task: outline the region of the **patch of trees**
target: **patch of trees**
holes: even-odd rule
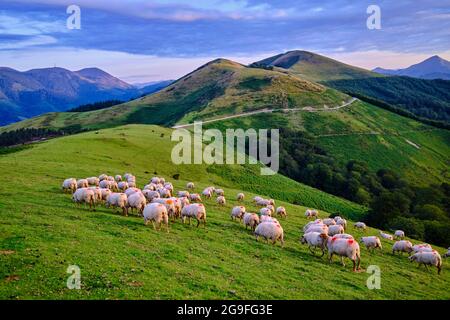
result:
[[[13,131],[5,132],[0,135],[0,147],[7,147],[30,143],[65,135],[73,134],[84,131],[78,124],[74,126],[66,127],[67,128],[57,130],[44,128],[30,128],[18,129]]]
[[[108,101],[104,101],[93,103],[87,104],[78,106],[78,107],[68,110],[68,112],[84,112],[98,110],[104,109],[120,104],[124,103],[124,101],[118,100],[106,100]]]
[[[298,181],[335,195],[369,207],[369,213],[365,219],[371,226],[387,229],[402,229],[410,236],[414,238],[439,245],[450,246],[450,185],[445,183],[426,187],[417,187],[411,185],[392,170],[384,169],[379,170],[375,173],[370,170],[365,162],[353,160],[349,161],[345,166],[329,155],[315,143],[314,138],[307,133],[297,131],[284,127],[280,132],[280,173]]]

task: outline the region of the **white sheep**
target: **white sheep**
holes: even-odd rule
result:
[[[343,226],[344,230],[347,229],[347,221],[345,219],[341,218],[337,219],[337,220],[335,219],[337,225],[339,225]]]
[[[311,252],[311,253],[315,254],[315,248],[319,248],[322,252],[321,258],[325,253],[326,245],[328,237],[328,235],[324,233],[316,232],[311,232],[303,235],[300,241],[301,241],[302,244],[308,244],[308,247]]]
[[[166,207],[169,217],[171,217],[175,216],[176,212],[176,208],[174,200],[173,200],[169,198],[156,198],[151,201],[154,203],[160,203],[164,205]]]
[[[354,225],[355,228],[358,229],[363,229],[361,230],[365,231],[367,227],[365,223],[363,222],[356,222]]]
[[[450,246],[447,250],[447,252],[442,256],[445,258],[450,257]]]
[[[214,193],[218,196],[224,196],[224,190],[222,189],[214,189]]]
[[[103,174],[102,173],[99,177],[99,179],[100,181],[107,180],[108,176],[109,175]]]
[[[73,193],[72,198],[72,199],[78,206],[81,202],[82,203],[88,204],[90,209],[94,209],[95,211],[95,196],[94,191],[91,190],[87,188],[79,188]]]
[[[151,220],[154,229],[157,230],[161,230],[161,226],[163,222],[164,223],[166,227],[166,231],[169,232],[168,221],[168,213],[166,208],[163,204],[159,203],[151,203],[146,205],[143,211],[144,222],[146,226]],[[155,224],[159,224],[159,228],[157,229]]]
[[[265,208],[261,208],[260,211],[260,215],[263,216],[272,216],[272,210],[270,208],[264,207]]]
[[[328,227],[328,234],[329,236],[333,236],[337,234],[343,234],[345,230],[344,230],[343,226],[339,225],[331,225],[329,226]]]
[[[393,240],[393,236],[389,234],[385,233],[381,231],[380,232],[380,236],[385,239],[390,240],[394,241]]]
[[[168,190],[172,193],[173,193],[174,189],[173,185],[171,185],[173,184],[169,182],[165,182],[163,187]]]
[[[329,218],[325,218],[324,220],[323,218],[323,223],[328,226],[335,225],[336,225],[336,221],[333,219]]]
[[[254,233],[257,242],[259,237],[263,237],[268,242],[270,239],[272,242],[272,244],[275,244],[279,239],[282,247],[284,246],[284,233],[283,229],[279,223],[277,222],[262,222],[256,227]]]
[[[218,196],[216,200],[216,202],[220,205],[224,205],[226,204],[226,200],[224,196]]]
[[[327,226],[323,224],[315,224],[310,226],[303,232],[307,233],[312,232],[316,232],[328,234],[329,230],[328,226]]]
[[[100,188],[101,193],[102,197],[102,201],[106,201],[107,197],[113,192],[110,189],[106,188]]]
[[[92,186],[94,187],[90,187],[88,188],[94,192],[95,199],[95,202],[101,202],[102,200],[102,193],[100,188],[98,187]]]
[[[112,176],[108,176],[107,179],[109,181],[115,181],[115,178]]]
[[[153,201],[153,199],[160,198],[160,194],[156,191],[155,191],[148,189],[143,189],[142,192],[148,201],[149,202]]]
[[[193,182],[189,182],[186,184],[186,188],[188,189],[192,189],[190,190],[194,189],[195,186]]]
[[[197,221],[197,226],[198,228],[200,224],[202,221],[204,225],[206,228],[206,210],[203,204],[195,203],[194,204],[190,204],[184,207],[181,212],[181,218],[184,225],[186,219],[187,217],[190,225],[191,219],[191,218],[195,218]]]
[[[325,225],[322,223],[322,219],[316,219],[316,220],[309,222],[303,227],[303,231],[305,232],[310,226],[315,225]]]
[[[260,223],[265,222],[274,222],[279,223],[279,221],[275,218],[267,215],[263,215],[261,216],[260,217]]]
[[[210,199],[212,196],[212,192],[210,188],[208,188],[210,187],[206,188],[202,191],[202,195],[208,199]]]
[[[431,245],[424,243],[420,244],[417,244],[412,247],[414,253],[425,251],[428,252],[434,251],[433,250],[431,246]]]
[[[152,177],[150,182],[154,184],[160,184],[161,182],[160,183],[160,178],[158,177]]]
[[[115,181],[118,182],[122,181],[122,176],[120,175],[116,175],[115,177]]]
[[[181,198],[172,197],[168,199],[173,200],[174,208],[175,209],[172,215],[169,215],[169,217],[171,216],[172,217],[172,221],[175,222],[175,219],[180,217],[181,215],[181,211],[183,207],[183,204]]]
[[[354,237],[352,235],[343,233],[344,234],[337,234],[333,236],[334,238],[347,239],[354,239]]]
[[[318,218],[319,216],[319,212],[317,210],[311,209],[307,209],[305,212],[305,217],[310,218]]]
[[[411,253],[413,250],[413,246],[411,242],[406,240],[399,240],[401,241],[396,241],[393,245],[392,250],[392,254],[394,254],[397,252],[404,253],[402,252]]]
[[[63,181],[62,188],[63,192],[65,192],[69,191],[73,194],[77,188],[77,180],[74,178],[68,178]]]
[[[158,188],[158,190],[157,190],[160,195],[161,198],[168,198],[172,197],[172,195],[170,190],[163,187],[164,188]]]
[[[245,197],[244,193],[238,193],[236,198],[238,202],[239,201],[243,201]]]
[[[329,259],[329,261],[331,264],[334,253],[340,256],[342,265],[345,266],[343,257],[348,257],[353,263],[353,271],[355,272],[360,269],[360,264],[361,260],[360,255],[360,249],[359,245],[357,241],[353,239],[345,239],[333,237],[329,237],[327,244]]]
[[[141,215],[147,203],[147,201],[144,195],[140,192],[135,192],[128,196],[128,208],[131,208],[131,212],[134,209],[136,209]]]
[[[422,263],[428,270],[428,265],[434,266],[438,269],[438,274],[440,274],[442,267],[442,259],[440,255],[436,250],[429,252],[418,252],[409,257],[410,261],[413,262],[413,261],[417,262],[419,267]]]
[[[178,199],[180,200],[182,208],[185,207],[185,206],[190,204],[190,202],[188,198],[186,197],[179,197]]]
[[[89,187],[89,183],[88,183],[87,179],[79,179],[77,182],[77,188],[85,188]]]
[[[249,227],[253,230],[251,231],[255,231],[256,226],[259,224],[259,216],[255,213],[245,213],[243,217],[243,222],[246,228]]]
[[[152,183],[151,183],[149,184],[148,184],[144,186],[144,190],[147,190],[156,191],[157,187],[157,185]]]
[[[121,208],[124,216],[128,216],[128,207],[127,209],[128,202],[127,197],[125,193],[111,193],[107,198],[105,204],[107,208],[111,207],[116,208]]]
[[[253,201],[255,204],[262,200],[263,200],[263,198],[259,196],[255,196],[253,199]]]
[[[126,189],[124,193],[127,195],[128,198],[131,194],[136,193],[141,193],[142,195],[142,191],[139,188],[131,187],[127,189]]]
[[[99,186],[99,183],[100,181],[98,177],[90,177],[85,179],[87,180],[89,185],[95,186]]]
[[[128,181],[127,184],[128,182],[128,187],[131,188],[135,188],[137,186],[135,181]]]
[[[179,196],[177,197],[185,197],[189,198],[190,197],[190,193],[187,191],[178,191],[177,195]]]
[[[190,194],[189,200],[192,202],[202,202],[201,196],[198,194]]]
[[[285,207],[280,206],[276,208],[276,214],[281,216],[282,217],[286,218],[287,217],[287,213]]]
[[[246,209],[244,206],[234,206],[231,212],[231,218],[232,220],[236,220],[237,219],[242,220],[244,213],[245,215]]]
[[[394,237],[397,239],[404,239],[405,237],[405,232],[401,230],[396,230],[394,233]]]
[[[381,250],[382,250],[382,246],[381,241],[378,237],[374,236],[366,236],[368,237],[363,237],[362,236],[361,241],[366,247],[369,251],[372,250],[372,251],[376,249],[377,248]]]
[[[123,192],[124,191],[129,187],[128,182],[124,181],[122,181],[117,184],[118,185],[118,189]]]

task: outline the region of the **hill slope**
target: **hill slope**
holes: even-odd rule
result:
[[[368,290],[366,284],[368,273],[352,273],[349,265],[342,267],[337,259],[330,265],[324,258],[314,257],[305,246],[298,244],[299,229],[308,221],[303,217],[304,208],[277,200],[277,204],[286,206],[289,217],[281,222],[285,232],[285,248],[255,241],[250,232],[236,222],[230,221],[229,214],[234,203],[233,196],[242,189],[246,194],[245,206],[250,210],[257,210],[249,201],[255,193],[247,192],[247,186],[260,186],[263,195],[300,194],[302,206],[309,198],[332,202],[349,203],[278,176],[266,178],[253,174],[250,168],[225,167],[230,173],[240,169],[238,180],[203,166],[173,166],[170,161],[170,130],[152,126],[121,127],[60,138],[35,145],[30,149],[16,153],[0,156],[0,169],[3,181],[11,181],[2,188],[0,224],[0,298],[5,299],[72,299],[138,298],[153,299],[413,299],[449,299],[448,286],[450,275],[446,261],[441,276],[411,264],[405,256],[394,256],[389,253],[391,242],[383,240],[384,252],[369,253],[365,248],[361,248],[362,268],[377,264],[381,270],[381,290]],[[102,207],[94,213],[71,203],[70,196],[60,191],[61,180],[69,176],[84,177],[106,172],[111,174],[129,172],[134,173],[140,186],[156,173],[173,182],[176,190],[183,189],[187,181],[195,181],[197,190],[209,185],[223,186],[230,202],[224,207],[218,207],[213,200],[205,200],[208,216],[207,229],[191,227],[177,222],[171,225],[170,234],[155,231],[136,216],[124,217]],[[82,290],[68,290],[66,286],[68,265],[78,265],[81,270]],[[351,222],[348,231],[358,238],[363,234],[353,229]],[[368,228],[366,235],[378,234],[378,230]],[[170,177],[175,173],[180,173],[180,181]]]

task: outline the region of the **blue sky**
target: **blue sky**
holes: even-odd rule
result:
[[[367,68],[379,66],[390,68],[403,67],[418,62],[431,55],[438,54],[445,58],[450,59],[450,1],[369,1],[359,0],[355,1],[337,0],[317,1],[195,0],[188,1],[178,0],[70,0],[2,0],[0,4],[0,60],[2,65],[22,70],[56,65],[73,70],[93,66],[97,66],[129,82],[145,82],[179,77],[211,59],[224,57],[247,63],[288,50],[301,49],[317,52],[345,62]],[[371,3],[381,7],[381,30],[370,30],[366,28],[367,8]],[[81,30],[66,29],[67,5],[76,4],[81,8]]]

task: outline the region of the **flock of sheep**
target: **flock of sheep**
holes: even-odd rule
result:
[[[151,222],[155,230],[161,230],[163,224],[169,233],[169,219],[173,222],[180,218],[183,224],[188,220],[189,225],[192,219],[197,220],[197,228],[201,224],[206,225],[206,209],[202,201],[202,197],[210,199],[215,195],[217,204],[222,206],[226,204],[226,200],[223,189],[208,187],[203,190],[201,195],[193,192],[195,186],[193,182],[186,183],[186,190],[178,191],[177,196],[173,196],[174,190],[172,183],[166,181],[161,177],[153,177],[142,190],[136,187],[136,177],[129,173],[123,175],[109,176],[103,173],[98,177],[93,177],[82,179],[71,178],[64,180],[62,186],[63,192],[72,192],[72,200],[79,205],[83,203],[95,210],[95,206],[103,203],[107,208],[111,207],[122,210],[123,215],[127,216],[129,212],[135,211],[144,218],[145,225]],[[340,256],[343,266],[345,256],[353,262],[353,271],[360,271],[360,248],[359,244],[352,235],[345,233],[347,226],[347,221],[339,216],[320,219],[318,210],[308,209],[304,215],[309,219],[316,219],[303,226],[303,235],[300,240],[302,244],[307,244],[313,255],[318,248],[323,254],[328,251],[328,258],[331,263],[334,255]],[[231,219],[243,222],[244,226],[252,230],[257,240],[261,237],[274,244],[278,241],[284,246],[284,231],[279,221],[274,215],[287,219],[287,213],[285,208],[281,206],[275,208],[275,201],[257,196],[252,200],[260,209],[259,214],[248,212],[243,205],[234,206],[231,211]],[[392,254],[408,252],[411,263],[415,261],[419,264],[435,266],[440,274],[442,266],[442,259],[439,253],[428,244],[421,244],[413,245],[410,241],[404,240],[405,232],[398,230],[392,235],[380,231],[380,237],[390,240],[398,240],[393,244]],[[382,249],[381,239],[376,236],[367,236],[360,239],[368,250]],[[366,224],[362,222],[355,222],[354,227],[361,230],[366,230]],[[242,193],[238,193],[236,197],[237,202],[242,202],[246,196]],[[450,256],[450,247],[444,256]]]

